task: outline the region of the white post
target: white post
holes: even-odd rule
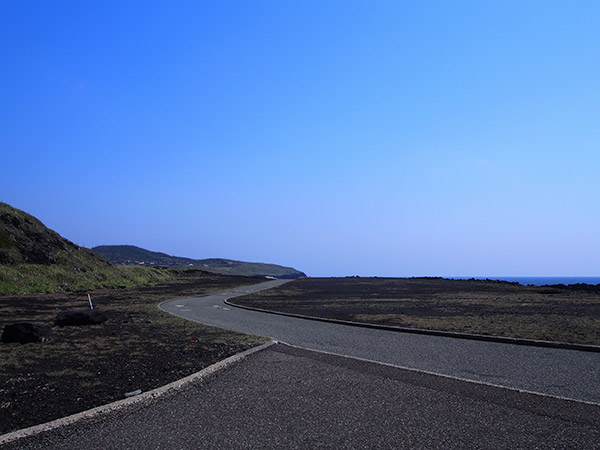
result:
[[[93,307],[91,297],[89,293],[88,294],[88,300],[90,305],[90,309],[94,310],[93,309]]]

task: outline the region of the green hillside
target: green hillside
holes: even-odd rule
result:
[[[137,268],[115,267],[99,255],[87,248],[78,246],[47,227],[36,218],[5,203],[0,202],[0,294],[12,294],[42,292],[53,292],[59,290],[76,291],[104,287],[117,287],[151,283],[171,279],[172,275],[165,271],[154,268],[136,267]]]
[[[292,268],[273,264],[257,263],[215,258],[203,259],[195,259],[173,256],[163,253],[150,251],[142,248],[130,245],[105,245],[91,248],[96,252],[114,264],[135,265],[142,263],[146,265],[171,266],[183,266],[199,268],[214,273],[233,275],[252,276],[270,276],[280,278],[295,278],[307,276],[304,273]]]

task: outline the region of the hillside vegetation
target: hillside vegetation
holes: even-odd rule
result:
[[[87,290],[104,287],[125,287],[171,280],[174,276],[167,271],[154,268],[140,267],[115,267],[95,252],[75,244],[48,228],[36,218],[5,203],[0,203],[0,294],[19,294],[39,292],[72,291]]]
[[[217,258],[197,259],[173,256],[164,253],[151,251],[131,245],[105,245],[94,247],[93,250],[114,264],[137,265],[141,263],[146,265],[167,266],[182,266],[198,268],[214,273],[230,275],[247,276],[270,276],[278,278],[291,278],[306,277],[304,273],[293,268],[272,264],[237,261]]]

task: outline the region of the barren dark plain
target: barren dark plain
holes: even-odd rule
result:
[[[593,345],[600,345],[600,285],[583,285],[523,286],[517,283],[486,280],[456,280],[437,278],[377,278],[348,277],[344,278],[301,278],[274,289],[234,299],[236,304],[281,312],[333,319],[414,328]]]
[[[184,377],[231,355],[265,342],[266,338],[241,334],[184,321],[160,311],[157,306],[162,301],[178,297],[203,295],[240,286],[263,282],[264,278],[234,277],[195,272],[180,276],[172,283],[139,288],[113,289],[92,292],[93,303],[109,317],[103,324],[84,327],[55,327],[46,342],[33,344],[0,344],[0,434],[41,423],[121,399],[125,393],[137,390],[147,391]],[[523,286],[507,282],[426,278],[405,279],[348,277],[344,278],[301,278],[273,289],[235,299],[235,303],[278,311],[329,318],[398,326],[567,342],[600,345],[600,286]],[[79,292],[0,297],[0,327],[19,320],[37,320],[51,323],[59,310],[87,306],[87,293]]]
[[[184,296],[199,296],[240,286],[263,282],[264,278],[223,276],[192,271],[189,276],[181,276],[173,283],[145,287],[92,291],[93,306],[107,315],[109,320],[99,325],[86,326],[52,327],[52,333],[44,343],[0,343],[0,434],[46,422],[124,398],[125,393],[138,390],[147,391],[179,379],[228,357],[266,341],[266,339],[184,321],[159,310],[157,306],[161,301]],[[82,292],[11,296],[0,296],[0,330],[6,323],[32,320],[52,323],[59,310],[88,307],[87,294]]]

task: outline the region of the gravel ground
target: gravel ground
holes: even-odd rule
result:
[[[240,363],[229,367],[200,383],[192,385],[165,398],[119,411],[102,419],[90,420],[6,445],[6,449],[56,448],[67,449],[127,448],[132,449],[259,448],[441,448],[445,449],[486,448],[600,448],[600,406],[483,385],[342,357],[277,345],[249,357]]]

